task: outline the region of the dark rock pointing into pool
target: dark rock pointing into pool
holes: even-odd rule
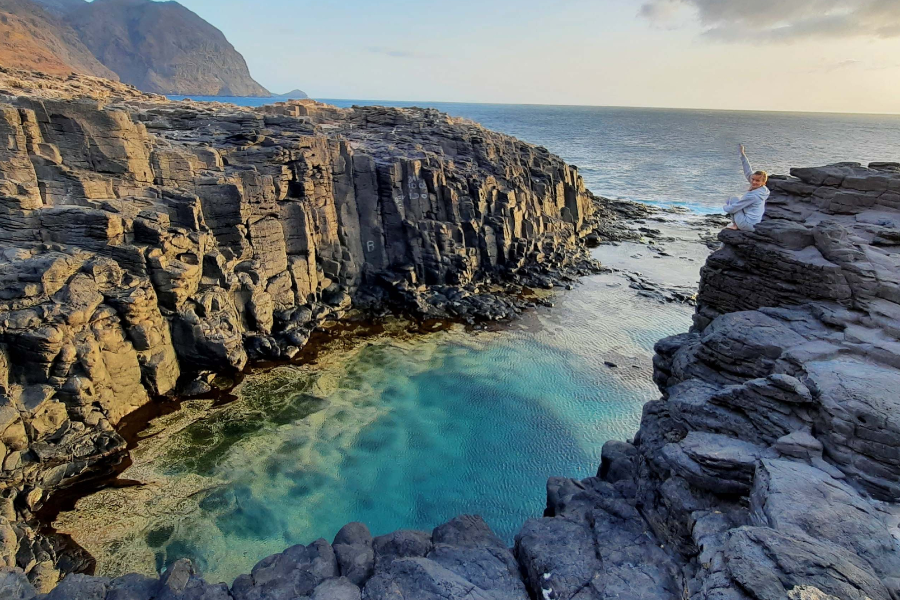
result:
[[[705,264],[693,331],[660,341],[653,365],[663,399],[648,403],[633,441],[606,443],[598,476],[579,481],[555,477],[548,482],[546,516],[524,523],[511,550],[476,516],[461,516],[429,532],[407,530],[373,538],[361,523],[345,526],[330,544],[324,539],[268,557],[231,584],[207,584],[186,559],[174,563],[159,579],[132,575],[111,579],[69,574],[45,598],[246,600],[289,599],[695,599],[699,600],[900,599],[900,420],[900,165],[883,163],[866,168],[850,164],[795,170],[791,178],[773,178],[768,218],[752,233],[724,231],[721,248]],[[18,493],[1,507],[0,547],[7,566],[0,569],[0,599],[32,600],[54,571],[49,548],[6,522],[38,505],[44,492],[86,466],[79,449],[96,459],[93,441],[62,454],[63,441],[100,432],[115,444],[112,411],[122,409],[67,386],[90,380],[75,365],[98,366],[105,353],[134,354],[141,384],[157,392],[160,371],[140,333],[167,345],[165,323],[193,334],[173,346],[186,362],[203,355],[237,367],[251,351],[289,351],[273,328],[279,272],[266,272],[287,239],[270,205],[295,204],[336,225],[330,254],[318,253],[315,288],[303,298],[312,314],[332,314],[345,308],[345,285],[367,272],[347,241],[346,207],[315,190],[349,191],[337,183],[364,147],[354,198],[378,199],[384,232],[393,225],[403,243],[404,259],[385,257],[379,277],[412,304],[447,306],[449,289],[431,297],[442,276],[464,277],[482,274],[487,265],[527,265],[548,237],[573,243],[585,219],[574,212],[584,192],[570,167],[532,147],[429,113],[361,109],[349,114],[323,109],[327,122],[287,115],[174,106],[142,97],[146,105],[117,108],[23,100],[2,112],[13,131],[0,163],[12,185],[4,186],[10,300],[2,335],[38,356],[53,356],[43,376],[38,359],[26,362],[9,352],[4,401],[14,409],[7,432],[25,431],[4,464],[5,485]],[[451,167],[425,177],[427,193],[475,180],[491,189],[489,200],[469,187],[472,214],[483,215],[471,244],[464,224],[459,240],[433,212],[403,216],[408,170],[421,174],[439,150],[472,168],[455,181]],[[285,131],[326,125],[344,132],[346,139],[307,139],[292,150]],[[497,179],[519,182],[527,213],[511,238],[503,237],[521,205]],[[209,146],[189,145],[227,135],[228,165],[209,157]],[[244,161],[268,155],[293,156],[285,172]],[[64,321],[84,343],[53,354]],[[63,406],[72,428],[53,429],[56,403]],[[138,122],[170,132],[151,141]],[[116,136],[92,138],[100,123],[114,128]],[[207,184],[216,186],[216,202],[203,204]],[[294,303],[301,277],[288,273]],[[137,179],[148,166],[161,182]],[[365,180],[386,194],[366,195]],[[138,140],[129,150],[116,145],[122,139]],[[174,193],[165,181],[194,189]],[[457,132],[470,135],[461,154]],[[418,139],[438,126],[444,135]],[[511,165],[504,149],[519,148]],[[313,245],[298,253],[308,264]],[[312,159],[327,155],[336,161],[325,165]],[[131,322],[134,314],[160,316]],[[432,288],[416,288],[421,275]],[[83,145],[64,133],[77,131]]]

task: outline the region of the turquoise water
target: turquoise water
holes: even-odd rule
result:
[[[844,161],[900,161],[900,115],[866,115],[567,106],[509,105],[364,100],[320,99],[342,107],[373,104],[393,106],[429,106],[453,115],[469,118],[490,128],[545,147],[579,168],[589,189],[598,194],[661,205],[678,205],[703,213],[718,213],[725,200],[747,187],[737,155],[737,144],[744,143],[755,167],[774,173],[787,173],[791,167],[821,165]],[[219,100],[252,106],[273,102],[268,98],[194,98],[200,100]]]
[[[210,581],[229,582],[264,557],[293,544],[331,538],[348,521],[364,521],[376,535],[402,528],[430,529],[461,513],[480,514],[509,543],[526,518],[542,515],[548,476],[586,477],[595,473],[604,441],[630,438],[638,427],[642,404],[659,396],[652,382],[652,345],[662,337],[687,330],[692,309],[637,298],[622,277],[610,274],[586,278],[580,286],[557,297],[557,307],[535,311],[504,331],[473,334],[459,330],[419,336],[380,337],[323,357],[317,364],[282,368],[249,377],[236,391],[239,399],[225,407],[212,407],[208,401],[187,401],[182,410],[152,423],[123,477],[143,482],[140,486],[103,490],[80,501],[75,511],[60,515],[56,528],[71,535],[97,559],[97,574],[114,576],[133,571],[154,573],[178,558],[190,557]],[[678,203],[709,212],[732,187],[742,184],[732,145],[742,139],[770,170],[851,158],[865,160],[898,158],[900,118],[856,116],[479,105],[432,105],[544,146],[579,165],[590,188],[599,193],[659,203]],[[622,265],[680,285],[694,284],[703,256],[663,259],[637,245],[605,250]],[[359,101],[332,101],[345,106]]]
[[[104,490],[80,502],[76,512],[60,516],[59,529],[70,533],[98,559],[98,574],[115,575],[130,571],[153,572],[184,555],[194,560],[210,580],[228,582],[266,556],[293,544],[329,539],[348,521],[364,521],[376,535],[402,528],[430,529],[459,514],[479,513],[509,544],[524,520],[542,514],[548,476],[589,477],[597,471],[602,444],[609,439],[628,439],[636,432],[643,403],[659,396],[651,381],[652,344],[660,337],[685,330],[690,324],[690,307],[657,304],[636,298],[619,276],[590,277],[574,290],[561,295],[556,308],[538,310],[505,331],[472,334],[459,329],[417,337],[381,337],[327,357],[316,365],[282,368],[248,378],[238,390],[238,401],[214,410],[198,401],[155,425],[133,454],[135,465],[122,476],[146,482],[142,487]]]

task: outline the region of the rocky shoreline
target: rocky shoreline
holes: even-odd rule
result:
[[[179,364],[202,364],[208,372],[242,369],[248,360],[288,358],[326,320],[340,318],[352,305],[377,310],[387,306],[423,317],[498,319],[516,314],[522,287],[548,287],[593,269],[580,240],[615,240],[612,223],[631,209],[591,197],[574,170],[545,151],[429,110],[359,108],[344,111],[309,102],[284,104],[255,111],[122,95],[86,105],[67,97],[72,82],[45,83],[1,112],[15,142],[1,152],[5,297],[2,342],[29,350],[28,357],[6,351],[4,450],[0,598],[30,599],[54,587],[60,570],[46,538],[29,538],[25,524],[47,494],[122,450],[114,425],[135,406],[176,388]],[[693,330],[657,343],[654,378],[664,397],[646,404],[640,429],[631,441],[607,442],[596,478],[549,480],[545,516],[524,523],[511,550],[476,516],[461,516],[429,532],[407,530],[373,538],[363,524],[349,523],[330,544],[324,539],[268,557],[231,585],[206,583],[187,560],[175,563],[158,579],[133,574],[113,579],[69,574],[46,598],[169,599],[367,598],[740,599],[897,599],[900,595],[900,429],[895,388],[900,361],[900,165],[846,163],[773,178],[767,219],[752,233],[724,231],[703,270]],[[374,201],[379,222],[365,221],[364,203]],[[383,244],[369,251],[366,234],[378,230]],[[134,359],[117,370],[112,355]]]
[[[251,363],[288,361],[300,355],[315,330],[353,314],[374,317],[394,312],[420,319],[451,319],[471,323],[507,319],[534,305],[528,289],[566,286],[599,266],[587,256],[585,241],[601,218],[610,228],[633,207],[592,197],[575,169],[544,150],[433,110],[366,107],[342,110],[308,100],[250,109],[219,103],[174,102],[115,82],[84,76],[60,77],[4,68],[0,72],[0,130],[10,141],[0,152],[0,268],[4,283],[0,327],[3,403],[0,407],[0,518],[4,518],[4,562],[24,568],[40,590],[48,590],[72,565],[53,542],[34,532],[35,516],[53,492],[110,469],[127,448],[117,428],[127,415],[166,396],[208,394],[217,375],[238,372]]]

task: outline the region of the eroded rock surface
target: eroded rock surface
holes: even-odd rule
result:
[[[125,416],[159,396],[173,393],[193,372],[241,370],[252,360],[284,360],[296,356],[316,327],[356,309],[400,309],[421,317],[497,320],[514,316],[526,305],[516,294],[525,286],[548,287],[594,268],[579,241],[593,230],[594,202],[577,171],[546,150],[433,110],[368,107],[340,109],[306,100],[251,109],[231,105],[169,101],[120,84],[73,76],[66,79],[18,71],[16,87],[3,88],[13,79],[0,77],[0,325],[0,482],[5,520],[28,520],[52,490],[68,485],[125,448],[116,427]],[[42,565],[57,560],[52,547],[14,561],[35,581]],[[355,581],[366,572],[349,573]]]
[[[546,517],[526,523],[516,539],[516,554],[534,598],[689,598],[697,600],[781,599],[786,598],[896,599],[900,593],[900,536],[897,529],[900,456],[898,414],[900,290],[900,164],[880,163],[866,168],[853,164],[794,170],[791,177],[774,178],[767,217],[752,234],[725,230],[719,236],[722,246],[704,266],[693,330],[658,342],[654,376],[664,397],[645,406],[641,427],[631,442],[607,442],[598,476],[581,481],[554,479],[549,482]]]
[[[101,453],[116,449],[115,422],[132,407],[172,387],[179,370],[198,363],[212,369],[237,368],[252,357],[282,357],[301,345],[317,320],[339,316],[352,305],[392,302],[426,315],[507,314],[494,297],[475,293],[476,282],[553,282],[556,266],[572,261],[578,237],[592,230],[593,207],[574,170],[543,151],[431,111],[360,108],[343,111],[306,102],[252,110],[150,101],[75,104],[49,99],[13,99],[4,113],[10,143],[0,158],[5,173],[4,280],[2,439],[16,493],[0,504],[0,546],[6,553],[0,576],[3,597],[29,599],[56,585],[59,574],[45,538],[26,538],[16,518],[40,501],[45,489],[70,479]],[[898,369],[900,365],[900,165],[883,163],[866,168],[851,164],[795,170],[792,177],[773,178],[769,214],[753,233],[725,231],[704,269],[693,330],[658,342],[654,377],[664,396],[648,404],[634,439],[606,443],[597,476],[580,481],[552,478],[544,517],[526,522],[509,550],[478,517],[460,517],[430,532],[404,530],[373,538],[363,524],[346,525],[331,544],[322,539],[266,558],[230,586],[206,583],[187,560],[171,565],[160,579],[67,576],[48,598],[407,599],[684,599],[701,600],[850,599],[895,600],[900,597]],[[99,130],[116,134],[92,141]]]
[[[711,255],[703,271],[693,332],[661,341],[657,346],[655,378],[665,398],[646,405],[641,427],[628,452],[610,450],[610,471],[617,473],[616,487],[639,508],[662,544],[678,549],[687,563],[684,586],[694,598],[780,598],[789,597],[896,598],[900,587],[900,547],[896,528],[900,432],[897,427],[900,346],[897,338],[900,313],[900,253],[894,240],[900,232],[900,165],[883,163],[866,168],[851,163],[792,171],[792,176],[773,179],[767,217],[753,233],[722,231],[723,248]],[[629,476],[621,465],[626,459],[633,470]]]
[[[187,559],[171,565],[159,580],[136,575],[128,575],[113,579],[70,574],[47,596],[47,600],[70,599],[127,600],[273,600],[308,598],[316,600],[345,600],[411,598],[434,600],[456,598],[495,600],[528,600],[529,596],[513,554],[478,516],[460,516],[430,532],[400,531],[373,540],[366,527],[358,523],[350,523],[338,533],[331,545],[322,538],[307,546],[298,545],[259,561],[250,574],[239,576],[231,586],[206,583]],[[36,589],[19,568],[0,567],[0,599],[31,600],[36,597]],[[348,561],[348,546],[364,547],[369,550]]]

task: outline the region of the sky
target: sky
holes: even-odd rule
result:
[[[178,0],[220,29],[244,56],[255,79],[277,94],[299,87],[315,98],[509,103],[844,112],[900,113],[900,0],[456,0],[440,2],[429,0]]]

